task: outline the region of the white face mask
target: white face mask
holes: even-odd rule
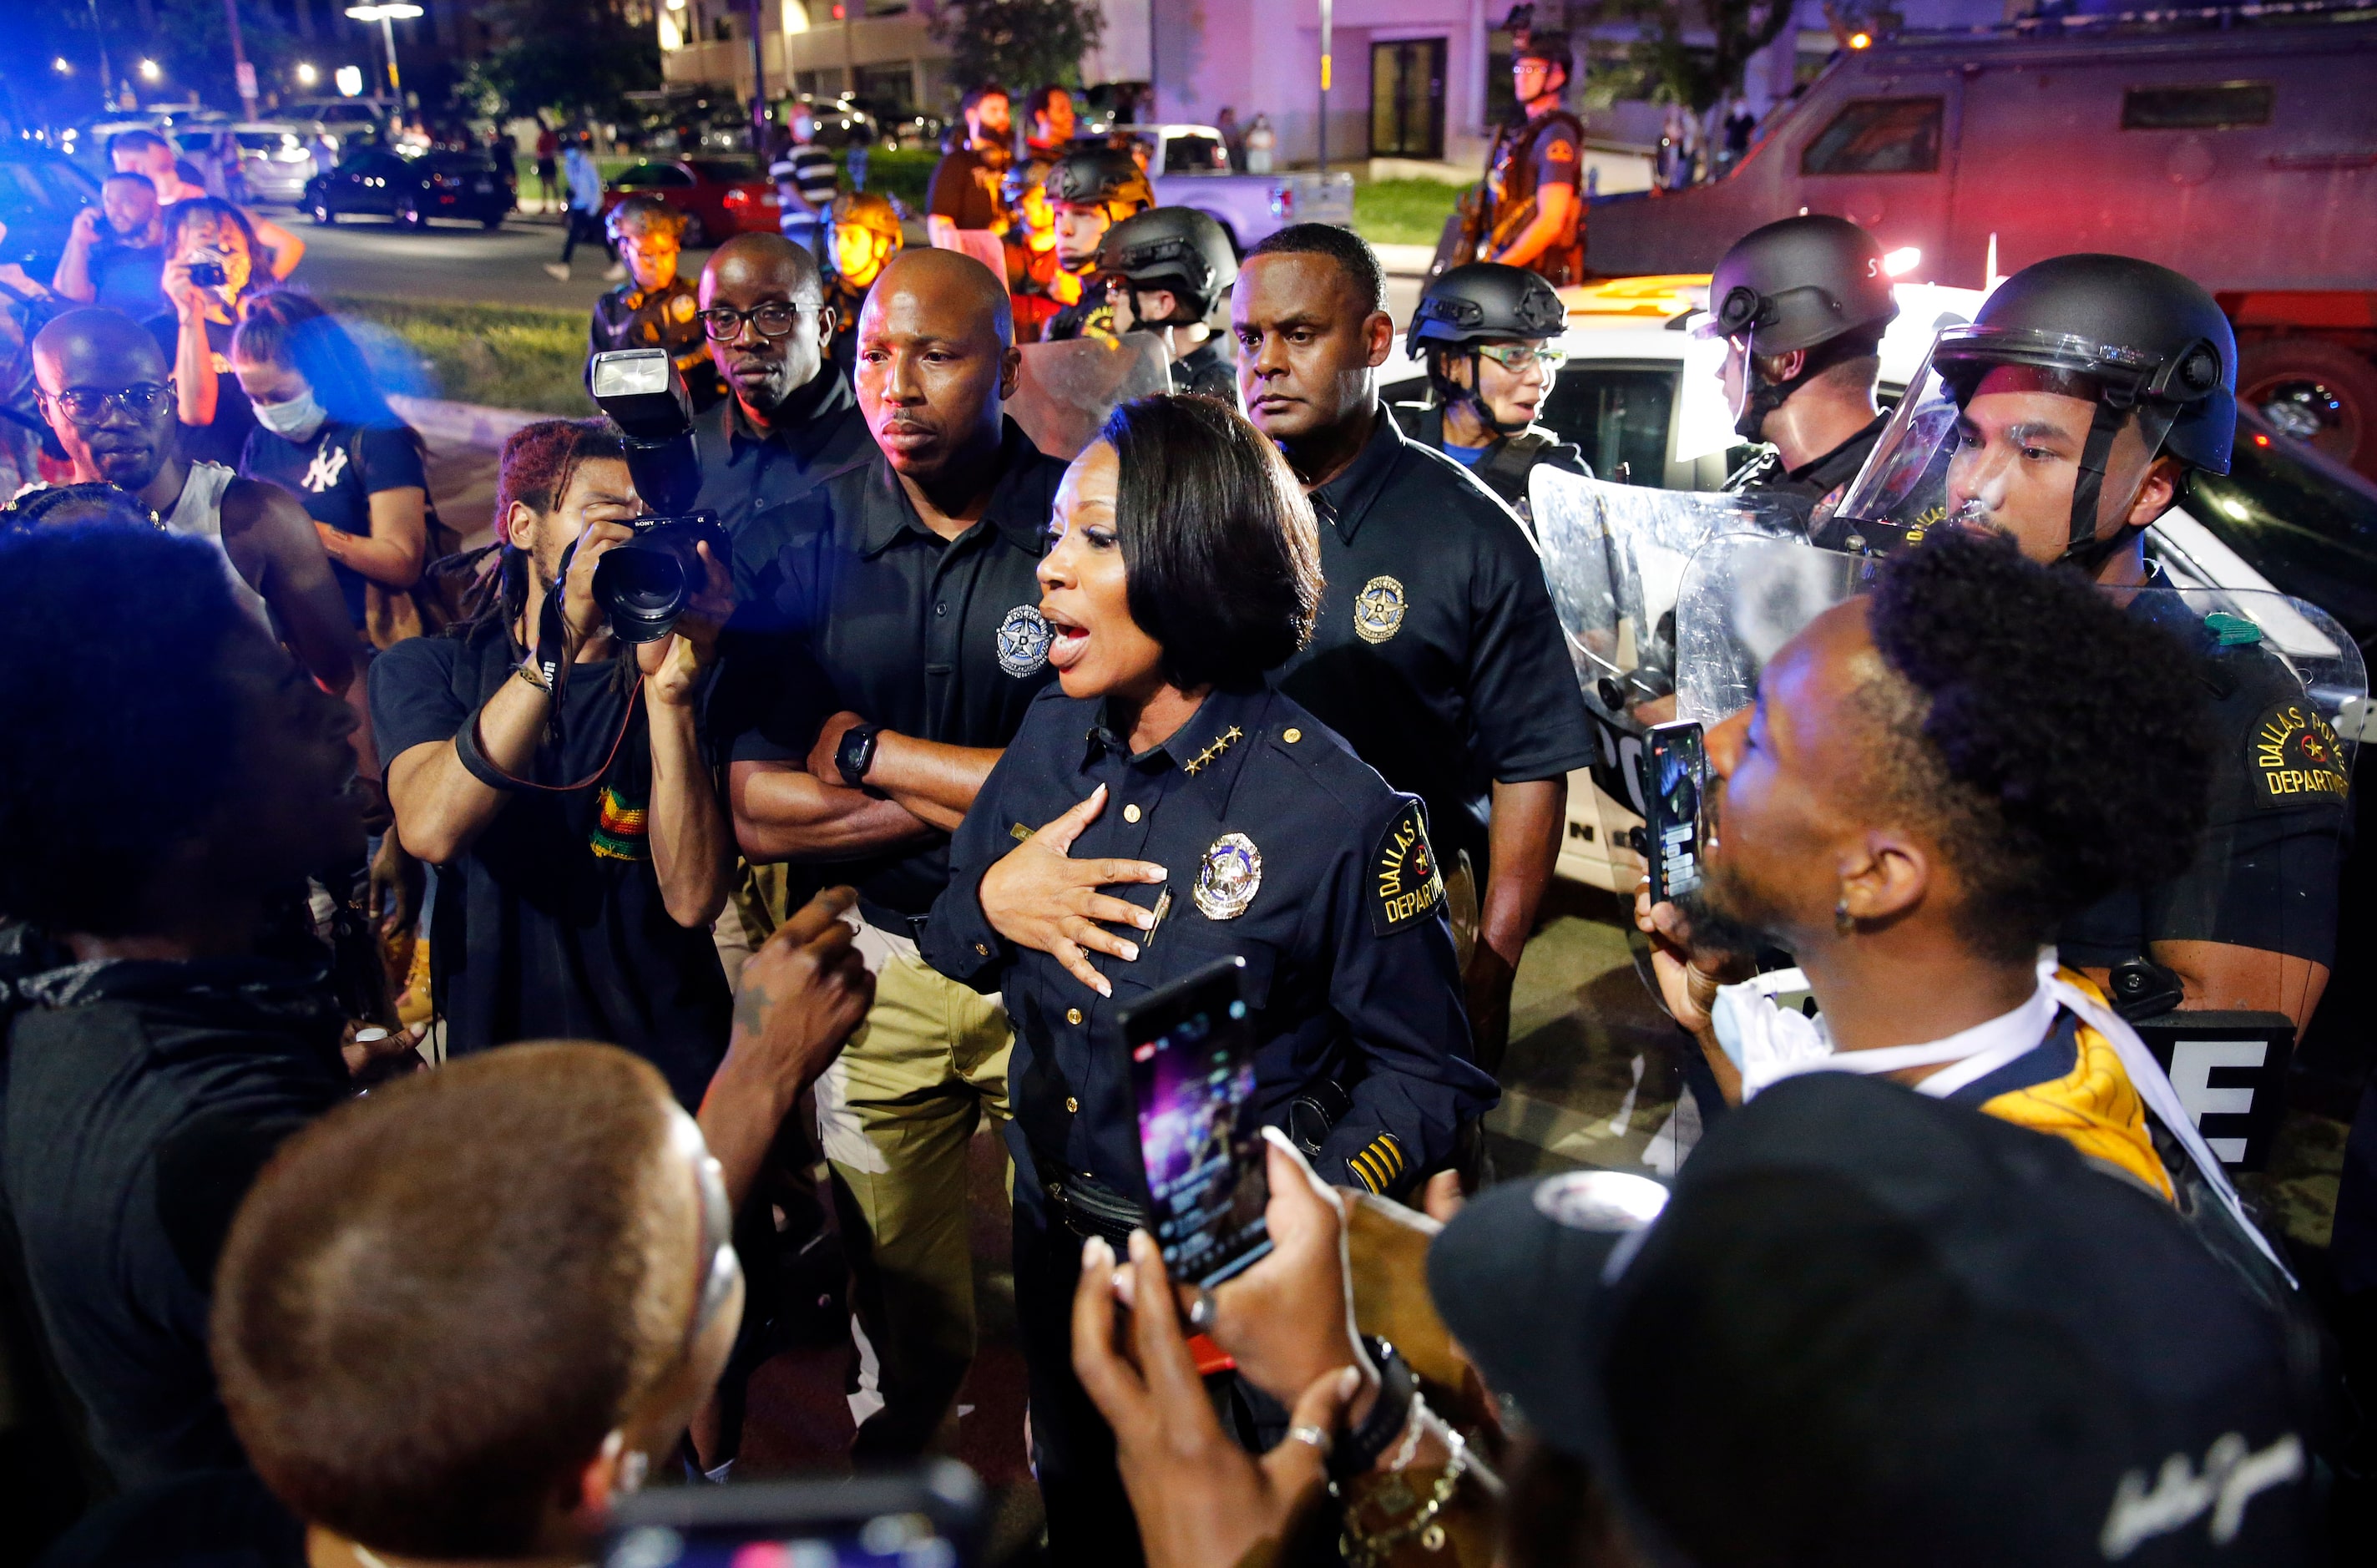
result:
[[[310,388],[298,397],[276,403],[257,403],[252,406],[257,418],[265,428],[293,442],[302,443],[309,440],[327,420],[327,412]]]

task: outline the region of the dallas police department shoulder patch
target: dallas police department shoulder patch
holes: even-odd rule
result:
[[[1250,905],[1261,885],[1262,857],[1251,840],[1242,833],[1229,832],[1213,841],[1204,855],[1191,894],[1198,910],[1209,919],[1219,921],[1237,917]]]
[[[2335,731],[2325,719],[2302,700],[2275,702],[2264,711],[2247,736],[2245,761],[2250,791],[2258,808],[2265,809],[2346,803],[2349,787],[2344,755]]]
[[[1426,832],[1423,810],[1417,802],[1407,802],[1390,822],[1376,846],[1368,871],[1371,886],[1370,905],[1374,935],[1384,936],[1415,925],[1440,905],[1445,896],[1442,877]]]
[[[1372,643],[1381,643],[1394,636],[1403,622],[1408,604],[1403,584],[1392,576],[1381,575],[1369,580],[1356,598],[1354,608],[1355,628],[1360,639]]]
[[[997,656],[1001,668],[1012,676],[1022,677],[1033,674],[1045,665],[1053,637],[1047,625],[1034,605],[1018,605],[1006,613],[997,631]]]

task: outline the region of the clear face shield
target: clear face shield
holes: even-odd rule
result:
[[[2202,1142],[2223,1166],[2261,1169],[2283,1112],[2286,1073],[2296,1036],[2335,962],[2336,896],[2358,743],[2376,732],[2362,655],[2349,634],[2318,606],[2272,591],[2223,588],[2179,557],[2159,561],[2168,587],[2102,590],[2129,614],[2164,630],[2175,651],[2164,676],[2204,708],[2211,763],[2204,830],[2192,856],[2155,886],[2115,893],[2072,917],[2056,938],[2059,963],[2093,981],[2160,1065]],[[1739,533],[1713,539],[1690,558],[1678,582],[1674,619],[1678,717],[1714,726],[1751,706],[1765,666],[1820,614],[1870,588],[1882,565],[1876,557]]]
[[[1530,502],[1547,583],[1601,746],[1592,772],[1604,793],[1642,813],[1641,782],[1632,762],[1649,724],[1665,719],[1666,700],[1677,690],[1676,609],[1687,565],[1711,540],[1734,535],[1770,541],[1804,540],[1809,504],[1798,497],[1678,492],[1588,479],[1540,463],[1530,473]]]
[[[2168,361],[2072,336],[1963,324],[1943,328],[1822,539],[1851,550],[1888,551],[1950,520],[1984,526],[2013,535],[2035,560],[2086,556],[2105,533],[2120,538],[2120,525],[2179,416],[2198,362],[2188,356]]]
[[[1069,461],[1092,441],[1116,406],[1126,400],[1171,391],[1170,367],[1161,337],[1151,333],[1127,333],[1118,338],[1100,336],[1020,345],[1021,367],[1016,390],[1004,406],[1042,451]]]

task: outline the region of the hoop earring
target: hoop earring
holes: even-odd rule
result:
[[[1848,908],[1845,894],[1836,902],[1834,916],[1836,934],[1844,938],[1855,935],[1856,922]]]

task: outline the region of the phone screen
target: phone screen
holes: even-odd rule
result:
[[[1129,1011],[1123,1020],[1137,1093],[1141,1145],[1151,1196],[1155,1236],[1172,1277],[1208,1286],[1229,1277],[1264,1255],[1272,1246],[1264,1218],[1269,1194],[1256,1092],[1256,1036],[1240,985],[1241,960],[1221,960],[1159,991]]]
[[[914,1471],[713,1487],[660,1488],[620,1499],[602,1556],[603,1568],[962,1568],[977,1560],[982,1508],[980,1484],[960,1466],[945,1463]]]
[[[641,1526],[622,1535],[606,1556],[605,1568],[957,1568],[962,1560],[955,1546],[922,1514],[883,1515],[838,1529],[804,1529],[795,1535],[765,1526]]]
[[[1694,721],[1679,721],[1652,727],[1644,757],[1647,783],[1650,897],[1654,904],[1694,891],[1700,883],[1703,844],[1701,805],[1705,781],[1702,725]]]

